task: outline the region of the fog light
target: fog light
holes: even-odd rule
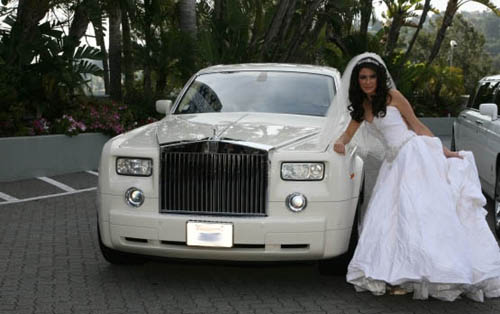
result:
[[[305,209],[307,205],[307,198],[303,195],[300,193],[296,192],[291,194],[286,198],[286,204],[289,209],[294,212],[299,212]]]
[[[143,192],[140,189],[133,187],[127,190],[125,194],[125,199],[128,205],[132,206],[133,207],[138,207],[142,205],[144,201],[145,197]]]

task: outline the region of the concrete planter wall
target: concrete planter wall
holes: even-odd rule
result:
[[[97,169],[102,147],[109,137],[99,133],[86,133],[71,137],[64,135],[54,135],[0,138],[0,181],[9,181],[42,176],[50,176],[73,172]]]
[[[0,138],[0,181],[10,181],[41,176],[50,176],[74,172],[97,169],[102,148],[109,137],[98,133],[86,133],[76,136],[54,135],[40,136],[20,137]],[[451,131],[454,118],[421,118],[422,122],[429,127],[434,134],[442,138],[451,137]]]
[[[456,119],[452,117],[439,117],[437,118],[420,118],[421,121],[432,131],[435,136],[442,137],[451,137],[452,128],[453,122]]]

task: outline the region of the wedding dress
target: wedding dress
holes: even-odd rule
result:
[[[482,193],[472,152],[460,152],[464,159],[444,157],[441,141],[435,137],[418,136],[408,128],[397,108],[389,105],[385,117],[375,117],[372,123],[365,121],[368,132],[381,141],[386,150],[385,156],[364,217],[358,244],[348,268],[347,281],[355,285],[358,291],[368,290],[377,295],[386,293],[386,284],[399,286],[409,292],[417,299],[425,299],[429,296],[444,300],[451,301],[463,294],[479,302],[486,297],[500,297],[500,249],[486,222],[485,198]]]

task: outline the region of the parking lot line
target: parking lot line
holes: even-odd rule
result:
[[[98,176],[98,172],[93,171],[90,170],[86,171],[86,172],[93,175]]]
[[[18,200],[18,199],[14,197],[4,193],[0,192],[0,198],[5,200],[8,201],[14,201]]]
[[[73,192],[76,190],[71,187],[67,185],[52,179],[47,177],[38,177],[36,178],[45,182],[55,186],[67,192]]]
[[[93,187],[91,188],[84,189],[78,190],[74,190],[70,192],[66,192],[53,194],[34,197],[23,199],[8,200],[5,202],[0,202],[0,207],[3,205],[7,205],[16,203],[20,203],[25,202],[38,200],[51,198],[55,197],[64,196],[81,193],[86,192],[93,191],[97,189],[97,187]]]

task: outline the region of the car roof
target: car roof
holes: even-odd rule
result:
[[[238,71],[270,71],[293,72],[311,73],[327,75],[331,76],[340,75],[340,73],[334,68],[323,66],[314,65],[298,64],[274,63],[244,63],[246,64],[241,64],[219,65],[211,66],[200,70],[197,74],[198,75],[210,73],[231,72]]]
[[[500,74],[497,75],[487,76],[483,78],[480,80],[481,82],[494,81],[500,81]]]

